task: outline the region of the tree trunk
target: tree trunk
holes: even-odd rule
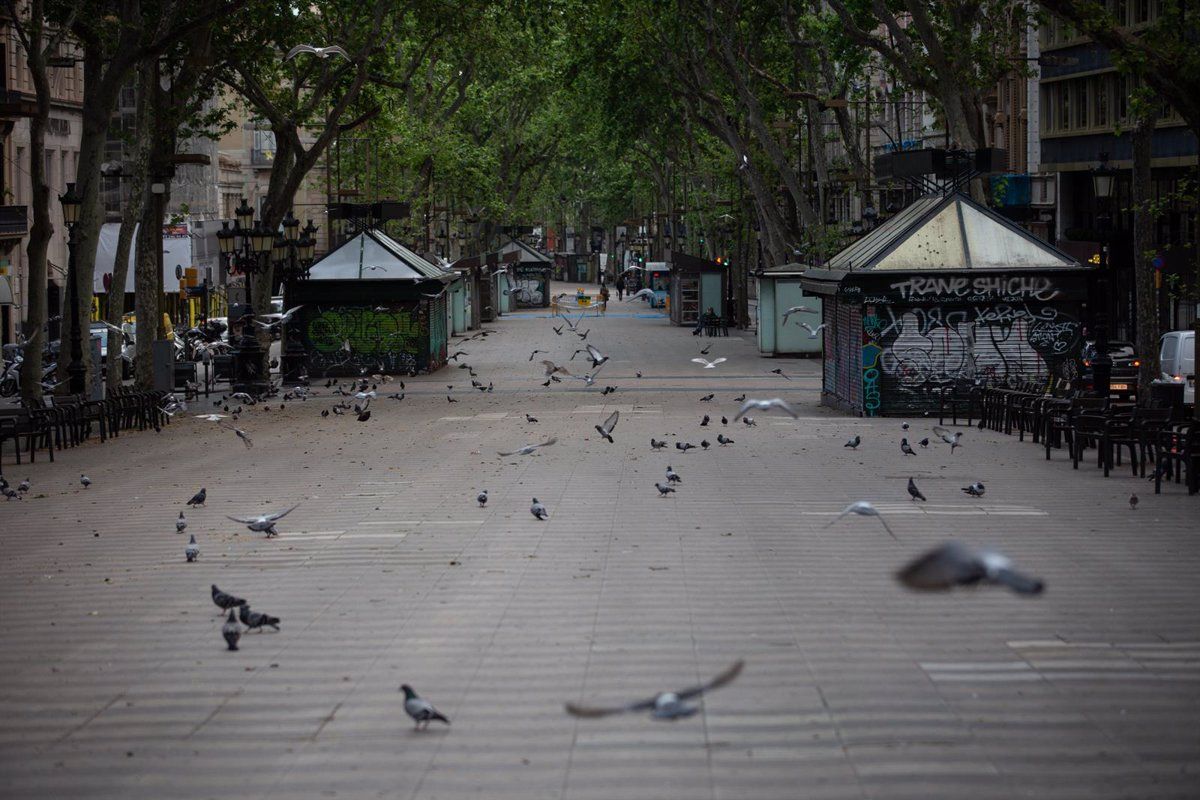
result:
[[[153,129],[150,111],[149,92],[153,90],[152,72],[144,63],[139,70],[138,93],[135,129],[136,137],[129,173],[129,199],[123,211],[112,276],[106,307],[106,322],[120,329],[125,311],[125,289],[129,266],[129,258],[135,231],[146,203],[148,161]],[[121,385],[123,376],[123,359],[119,356],[123,343],[122,335],[110,329],[108,333],[106,390],[111,397]]]
[[[137,334],[135,344],[135,377],[138,388],[144,391],[153,389],[153,344],[158,337],[159,313],[159,252],[162,247],[162,224],[157,197],[152,196],[144,203],[138,228],[135,267],[135,314],[137,325]]]
[[[1154,216],[1149,204],[1153,201],[1151,173],[1152,141],[1158,114],[1156,110],[1148,107],[1137,119],[1132,138],[1133,159],[1132,182],[1133,210],[1133,250],[1137,320],[1136,335],[1136,351],[1141,361],[1138,377],[1139,402],[1148,403],[1151,383],[1159,374],[1158,344],[1160,335],[1153,260]]]
[[[26,251],[28,259],[28,307],[25,330],[27,341],[24,348],[20,391],[23,401],[37,401],[42,397],[43,352],[48,343],[48,272],[47,251],[54,229],[50,216],[51,190],[47,185],[44,167],[45,137],[50,112],[51,96],[43,49],[44,22],[41,3],[34,3],[30,9],[27,49],[27,63],[36,92],[37,114],[30,119],[30,167],[33,219]]]

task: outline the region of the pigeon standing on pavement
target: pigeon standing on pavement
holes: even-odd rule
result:
[[[183,511],[181,511],[178,518],[175,523],[176,527],[177,533],[183,533],[186,528],[188,524]]]
[[[407,714],[415,721],[417,731],[427,727],[431,721],[439,721],[449,725],[451,721],[435,709],[433,705],[419,696],[411,686],[405,684],[400,687],[405,694],[404,707]]]
[[[477,501],[480,508],[485,507],[488,501],[488,490],[484,488],[477,496]]]
[[[927,501],[927,499],[916,485],[914,480],[911,476],[908,481],[907,490],[913,501],[919,500],[922,501]]]
[[[1131,510],[1136,510],[1139,502],[1139,499],[1135,492],[1130,494],[1129,501],[1129,505]]]
[[[720,446],[726,446],[735,443],[733,439],[726,437],[722,434],[718,433],[717,440]]]
[[[700,427],[705,427],[709,425],[710,421],[709,415],[705,414],[702,419],[700,423]]]
[[[222,591],[214,584],[211,585],[212,600],[221,610],[229,610],[246,603],[245,600]]]
[[[527,413],[526,412],[525,417],[527,423],[535,424],[538,423],[538,419]]]
[[[90,486],[92,482],[90,478],[85,474],[80,474],[80,484],[86,489]]]
[[[670,493],[676,492],[675,488],[669,484],[665,484],[657,481],[654,485],[662,497],[666,496]]]
[[[707,440],[703,439],[702,439],[700,444],[702,449],[704,450],[708,450],[711,445],[710,444]]]
[[[206,499],[206,488],[201,488],[187,503],[188,506],[205,505]]]
[[[911,446],[908,442],[907,438],[902,438],[900,445],[900,449],[904,455],[916,455],[915,451],[911,447]]]
[[[274,630],[279,631],[280,619],[264,613],[256,612],[251,610],[249,605],[245,604],[240,607],[239,612],[239,616],[242,623],[247,626],[247,630],[252,630],[257,629],[261,631],[264,626],[271,626]]]
[[[861,443],[861,436],[856,434],[845,443],[844,446],[852,449],[856,449]]]
[[[659,449],[665,448],[667,443],[664,439],[663,441],[655,440],[652,435],[650,442],[652,449],[658,450]]]
[[[699,705],[688,705],[687,701],[728,684],[738,676],[743,668],[744,662],[739,660],[707,683],[672,692],[662,692],[650,698],[620,706],[604,708],[579,706],[573,703],[567,703],[565,709],[572,716],[587,718],[597,718],[621,713],[647,711],[651,712],[651,718],[661,720],[672,720],[691,716],[699,711]]]
[[[198,557],[200,549],[196,542],[194,534],[191,534],[188,543],[185,547],[185,558],[188,563],[194,562]]]
[[[540,520],[544,520],[548,518],[549,514],[545,506],[535,498],[532,499],[532,504],[530,508],[531,514]]]
[[[929,438],[927,437],[919,441],[918,444],[923,448],[927,448],[929,444]]]
[[[238,651],[238,644],[241,634],[241,629],[235,617],[235,612],[231,609],[229,612],[228,617],[222,628],[222,634],[227,644],[228,650],[233,651]]]
[[[714,399],[715,395],[714,393],[710,393],[700,398],[700,402],[710,402]]]
[[[681,478],[673,469],[669,464],[666,468],[666,479],[670,484],[681,483]]]
[[[744,425],[748,427],[757,426],[756,420],[752,417],[747,416],[742,418]]]
[[[974,497],[982,497],[985,493],[986,489],[982,483],[978,481],[966,487],[962,487],[962,491]]]
[[[689,442],[676,442],[676,448],[681,451],[685,452],[690,449],[694,449],[696,445],[694,445]]]
[[[23,494],[28,492],[31,488],[31,483],[28,477],[22,481],[18,484],[17,491]]]
[[[910,562],[896,573],[897,580],[910,589],[927,591],[948,590],[958,586],[971,586],[984,582],[1004,585],[1020,594],[1033,595],[1040,594],[1044,588],[1043,581],[1023,574],[1013,568],[1012,561],[998,552],[987,550],[976,551],[958,542],[950,541]]]

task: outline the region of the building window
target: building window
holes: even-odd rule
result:
[[[1074,128],[1081,130],[1089,128],[1089,102],[1088,89],[1091,81],[1085,80],[1083,81],[1071,81],[1074,98],[1074,109],[1075,115]]]
[[[1056,86],[1058,97],[1058,106],[1057,129],[1060,131],[1066,131],[1071,129],[1072,116],[1071,115],[1071,94],[1069,81],[1063,81]]]
[[[1110,125],[1109,110],[1109,98],[1110,82],[1108,76],[1098,76],[1089,80],[1089,91],[1093,93],[1094,119],[1094,126],[1098,128],[1106,128]]]

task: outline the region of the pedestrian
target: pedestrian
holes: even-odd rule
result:
[[[623,273],[616,279],[615,285],[618,295],[618,301],[623,300],[625,288],[625,281]]]
[[[599,292],[599,296],[601,308],[601,314],[603,315],[606,311],[609,298],[609,291],[607,285],[602,285]]]

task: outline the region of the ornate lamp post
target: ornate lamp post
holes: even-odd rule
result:
[[[274,235],[260,223],[253,222],[253,210],[243,198],[239,207],[235,210],[236,226],[231,230],[226,222],[217,235],[221,252],[226,257],[230,271],[236,270],[244,275],[246,294],[244,307],[240,308],[237,321],[241,327],[241,336],[237,339],[233,352],[233,369],[232,390],[258,396],[266,393],[271,385],[264,366],[264,354],[253,326],[253,300],[252,296],[253,278],[256,273],[268,268]]]
[[[76,250],[77,241],[75,232],[83,199],[75,193],[75,183],[68,183],[66,193],[58,197],[62,206],[64,222],[68,229],[68,265],[67,276],[71,326],[70,359],[67,368],[70,394],[81,395],[85,392],[85,378],[86,370],[82,360],[82,334],[79,307]]]
[[[307,279],[314,255],[316,227],[310,219],[302,230],[299,223],[290,210],[282,222],[283,233],[274,240],[272,256],[278,274],[281,278],[288,305],[292,304],[291,293],[287,287]],[[281,370],[284,384],[297,384],[305,372],[306,358],[300,339],[285,328],[282,332],[284,344],[281,360]]]
[[[1097,225],[1101,241],[1100,258],[1097,282],[1099,301],[1094,318],[1096,331],[1095,353],[1092,362],[1093,388],[1097,397],[1109,398],[1111,389],[1112,359],[1109,350],[1108,325],[1109,291],[1109,252],[1111,236],[1111,219],[1110,206],[1116,182],[1117,170],[1109,167],[1107,153],[1101,153],[1099,166],[1091,171],[1093,193],[1098,203],[1100,212],[1097,217]]]

